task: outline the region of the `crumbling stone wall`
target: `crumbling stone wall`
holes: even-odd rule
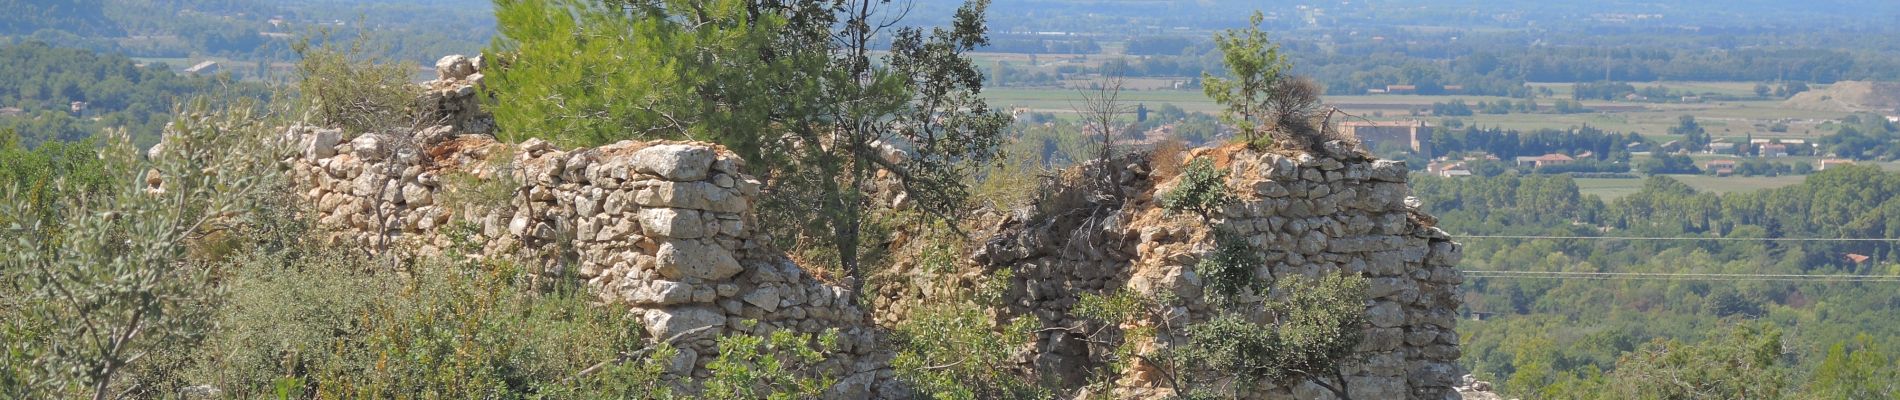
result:
[[[1241,198],[1214,216],[1264,252],[1266,263],[1255,271],[1258,278],[1345,273],[1364,275],[1371,283],[1365,339],[1357,351],[1358,360],[1342,369],[1353,397],[1371,399],[1400,398],[1429,399],[1453,398],[1459,350],[1454,328],[1461,274],[1453,267],[1460,258],[1460,247],[1409,203],[1403,162],[1367,160],[1343,151],[1336,155],[1284,155],[1227,148],[1198,150],[1194,157],[1214,157],[1229,173],[1227,183]],[[1046,194],[1039,214],[1019,213],[1006,219],[972,259],[989,269],[1012,269],[1015,290],[1006,300],[1006,315],[1036,318],[1042,326],[1084,328],[1042,330],[1027,364],[1042,376],[1074,387],[1083,384],[1081,372],[1104,364],[1107,353],[1084,342],[1099,327],[1073,313],[1081,294],[1105,295],[1121,289],[1151,295],[1166,292],[1185,302],[1188,319],[1198,321],[1211,316],[1213,309],[1202,301],[1201,280],[1192,267],[1215,246],[1209,227],[1197,217],[1162,211],[1150,197],[1179,183],[1173,176],[1157,182],[1145,157],[1126,157],[1090,170],[1115,170],[1113,187],[1129,197],[1105,201],[1101,189],[1078,185]],[[1118,379],[1112,398],[1159,398],[1171,394],[1154,368],[1137,363]],[[1244,391],[1247,398],[1332,398],[1332,394],[1312,383],[1289,387],[1261,386]],[[1186,339],[1168,337],[1142,345],[1148,352]],[[1328,148],[1347,148],[1344,144],[1330,143]]]
[[[692,142],[622,142],[595,148],[561,149],[538,140],[506,145],[489,136],[494,120],[479,108],[480,60],[451,56],[438,63],[439,79],[424,84],[425,127],[411,132],[353,132],[299,125],[285,132],[302,150],[286,162],[317,223],[334,243],[394,254],[440,254],[463,238],[482,256],[515,258],[538,266],[545,275],[585,280],[602,299],[639,315],[652,339],[680,338],[676,373],[704,377],[718,335],[840,331],[842,351],[818,371],[841,379],[830,397],[855,399],[894,396],[888,349],[880,349],[872,315],[850,304],[847,289],[819,280],[764,243],[755,213],[761,182],[744,173],[744,161],[717,145]],[[1341,272],[1364,275],[1372,284],[1365,341],[1344,372],[1354,398],[1442,399],[1453,396],[1459,351],[1454,330],[1459,247],[1409,200],[1403,163],[1367,160],[1340,150],[1343,143],[1326,143],[1327,154],[1286,155],[1231,149],[1200,149],[1194,156],[1216,157],[1241,200],[1216,215],[1266,253],[1258,277]],[[1192,319],[1210,315],[1192,266],[1214,246],[1208,226],[1196,218],[1161,211],[1151,197],[1176,185],[1174,177],[1155,176],[1147,157],[1125,157],[1084,168],[1082,175],[1107,174],[1102,186],[1054,187],[1042,195],[1040,211],[1017,211],[975,231],[989,233],[969,258],[971,268],[1014,272],[999,316],[1036,318],[1043,327],[1087,326],[1072,310],[1082,294],[1131,290],[1146,294],[1169,292],[1188,302],[1182,311]],[[1075,330],[1043,329],[1023,362],[1040,376],[1072,388],[1082,387],[1085,371],[1103,365],[1106,354],[1089,346]],[[1154,398],[1169,395],[1152,368],[1139,365],[1121,373],[1112,392],[1091,397]],[[871,296],[880,309],[875,321],[887,325],[904,319],[907,305],[931,301],[931,291],[896,291]],[[1245,393],[1250,398],[1328,398],[1332,395],[1312,384],[1289,387],[1261,386]],[[1146,346],[1149,351],[1182,339],[1165,336]],[[902,208],[902,193],[894,192],[888,201]]]
[[[286,135],[301,146],[300,154],[286,161],[304,199],[315,205],[312,216],[335,243],[400,254],[440,254],[458,239],[474,243],[482,256],[512,257],[539,266],[545,276],[569,276],[584,280],[607,302],[627,307],[641,318],[651,339],[675,340],[681,349],[675,372],[707,377],[706,364],[715,357],[714,340],[721,335],[762,335],[782,329],[811,334],[837,328],[841,351],[818,370],[841,380],[832,394],[842,399],[871,397],[880,371],[889,376],[864,312],[849,303],[847,289],[818,280],[759,239],[754,209],[761,183],[743,172],[744,162],[718,145],[693,142],[621,142],[595,148],[562,150],[537,139],[513,145],[496,142],[486,131],[492,125],[476,106],[477,62],[453,56],[440,64],[441,79],[424,84],[437,124],[412,133],[363,133],[311,127],[291,127]]]

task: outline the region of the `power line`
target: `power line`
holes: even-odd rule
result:
[[[1655,273],[1633,272],[1581,272],[1470,270],[1463,273],[1468,278],[1529,279],[1621,280],[1674,280],[1697,281],[1775,281],[1798,282],[1900,282],[1900,276],[1849,275],[1787,274],[1733,274],[1711,273]]]
[[[1900,238],[1755,238],[1733,237],[1632,237],[1610,236],[1548,236],[1526,235],[1451,235],[1455,239],[1533,239],[1572,240],[1615,240],[1638,241],[1644,240],[1659,241],[1772,241],[1805,242],[1900,242]]]

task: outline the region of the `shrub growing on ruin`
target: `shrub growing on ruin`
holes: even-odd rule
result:
[[[778,330],[767,336],[730,335],[719,339],[719,356],[706,366],[713,374],[704,383],[705,387],[699,398],[729,400],[769,399],[776,400],[806,399],[817,398],[835,383],[835,379],[828,377],[808,377],[803,375],[818,363],[824,361],[826,353],[836,348],[837,333],[834,329],[822,335],[796,334],[786,330]]]
[[[1216,302],[1228,302],[1248,290],[1258,290],[1263,288],[1269,283],[1255,277],[1255,270],[1265,264],[1259,249],[1254,248],[1243,236],[1224,231],[1216,231],[1216,250],[1203,256],[1201,261],[1195,267],[1196,273],[1201,277],[1207,298]]]
[[[411,64],[381,60],[367,55],[366,41],[360,39],[344,46],[326,42],[313,43],[306,41],[294,46],[301,60],[297,64],[300,107],[310,122],[323,126],[344,128],[348,134],[377,133],[396,128],[413,128],[420,109],[417,99],[420,91],[411,83],[411,72],[416,68]]]
[[[1265,18],[1258,10],[1251,16],[1249,29],[1216,33],[1215,42],[1222,55],[1222,61],[1227,70],[1227,78],[1203,72],[1204,93],[1225,107],[1221,112],[1222,119],[1235,127],[1240,133],[1240,138],[1256,148],[1264,148],[1273,142],[1266,132],[1273,120],[1268,104],[1270,94],[1291,66],[1285,55],[1279,53],[1279,46],[1271,42],[1260,26]]]
[[[1016,372],[1013,357],[1024,346],[1034,341],[1035,318],[1025,316],[1000,326],[983,307],[971,302],[957,302],[922,306],[897,325],[893,334],[899,353],[892,363],[899,379],[909,384],[921,397],[945,400],[1002,399],[1037,399],[1052,398],[1053,394]]]
[[[1176,187],[1161,195],[1160,201],[1162,208],[1176,212],[1192,212],[1201,217],[1204,222],[1211,221],[1220,208],[1235,199],[1226,186],[1225,180],[1226,174],[1225,170],[1215,168],[1211,159],[1205,158],[1198,158],[1191,161],[1183,170]]]
[[[1239,387],[1249,387],[1256,382],[1268,382],[1287,387],[1305,379],[1328,389],[1340,398],[1351,398],[1338,366],[1350,360],[1353,350],[1362,339],[1361,327],[1365,322],[1367,281],[1355,275],[1335,274],[1314,279],[1293,275],[1276,284],[1277,297],[1263,304],[1267,314],[1267,321],[1254,321],[1237,312],[1224,312],[1205,322],[1186,327],[1187,344],[1167,355],[1181,365],[1201,373],[1178,372],[1191,392],[1229,393]],[[1231,379],[1231,387],[1214,386],[1221,379],[1203,379],[1208,376],[1224,376]]]
[[[1179,399],[1213,399],[1233,397],[1237,391],[1263,382],[1286,386],[1309,380],[1343,398],[1350,398],[1339,367],[1352,360],[1352,352],[1363,339],[1360,327],[1366,323],[1365,309],[1368,284],[1362,276],[1337,274],[1313,278],[1292,275],[1265,288],[1273,294],[1256,309],[1230,308],[1216,311],[1212,317],[1200,322],[1190,322],[1186,315],[1174,311],[1181,303],[1165,296],[1145,296],[1127,291],[1106,295],[1084,294],[1076,306],[1076,314],[1109,325],[1136,326],[1113,336],[1105,332],[1090,333],[1091,346],[1114,343],[1114,370],[1122,370],[1130,363],[1143,363],[1158,370],[1162,383],[1173,389]],[[1141,344],[1159,338],[1174,338],[1176,344],[1143,354]]]
[[[1222,55],[1226,76],[1217,76],[1211,73],[1203,73],[1204,93],[1225,107],[1221,112],[1222,119],[1238,128],[1240,139],[1255,149],[1265,149],[1276,144],[1283,148],[1310,150],[1325,140],[1325,129],[1318,120],[1325,109],[1319,100],[1324,91],[1317,82],[1307,78],[1290,75],[1292,64],[1260,27],[1265,17],[1257,10],[1251,18],[1249,28],[1230,30],[1216,34],[1215,42]]]

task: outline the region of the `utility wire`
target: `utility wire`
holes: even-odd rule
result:
[[[1664,241],[1773,241],[1806,242],[1900,242],[1900,238],[1756,238],[1734,237],[1631,237],[1609,236],[1547,236],[1525,235],[1451,235],[1455,239],[1544,239],[1567,240],[1622,240],[1637,241],[1641,240]]]
[[[1900,282],[1900,276],[1850,275],[1784,274],[1732,274],[1710,273],[1654,273],[1632,272],[1580,272],[1471,270],[1464,271],[1466,278],[1535,279],[1625,280],[1684,280],[1707,281],[1780,281],[1803,282]]]

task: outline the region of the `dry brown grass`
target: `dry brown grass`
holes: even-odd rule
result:
[[[1157,142],[1148,155],[1151,172],[1151,181],[1156,182],[1164,182],[1178,175],[1185,164],[1186,146],[1183,141],[1173,138],[1168,138]]]

